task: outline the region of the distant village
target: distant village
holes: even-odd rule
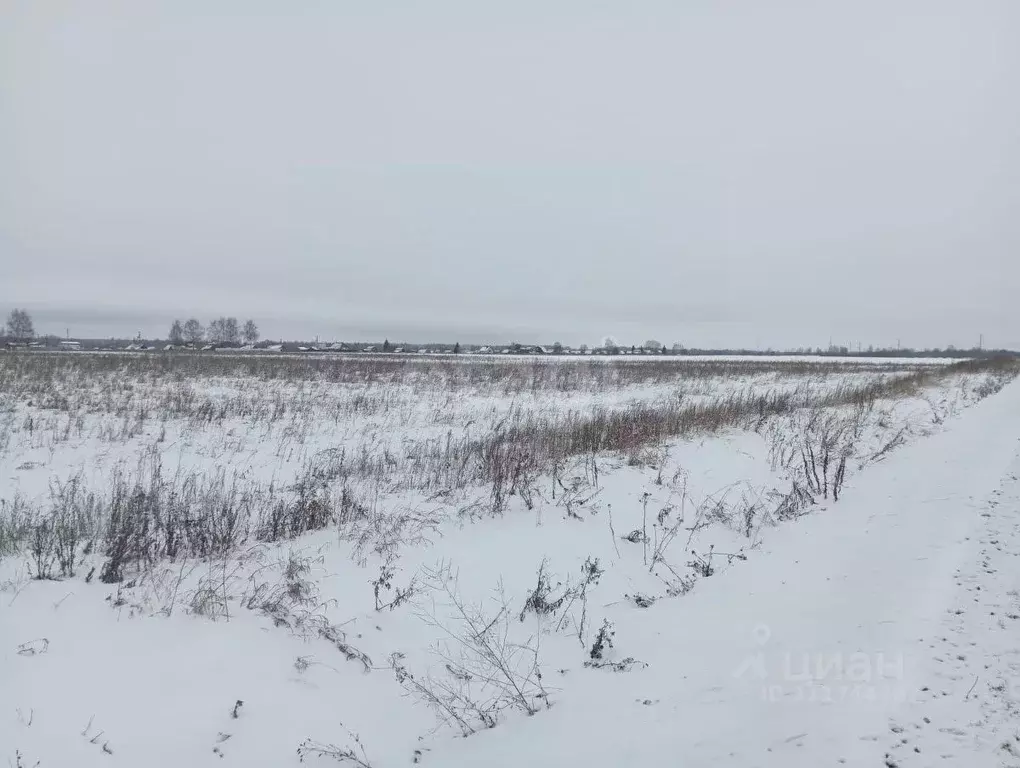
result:
[[[14,309],[0,328],[0,349],[8,351],[25,350],[79,352],[160,352],[225,353],[238,352],[279,354],[491,355],[565,356],[762,355],[862,356],[867,357],[941,357],[952,358],[983,357],[1014,353],[1008,350],[986,350],[980,340],[976,347],[965,349],[950,346],[940,349],[914,349],[899,346],[881,348],[830,344],[826,347],[801,347],[781,350],[688,348],[676,341],[669,347],[655,340],[649,340],[640,345],[619,344],[611,337],[605,338],[600,346],[579,345],[575,347],[557,342],[547,345],[511,343],[501,345],[432,343],[420,344],[381,342],[293,342],[261,340],[256,321],[249,319],[241,325],[235,317],[220,317],[203,326],[197,319],[173,320],[167,339],[143,339],[139,333],[133,340],[72,338],[69,329],[65,337],[36,335],[30,314],[25,309]]]
[[[38,350],[143,352],[159,351],[222,352],[245,352],[323,354],[420,354],[455,355],[461,354],[484,355],[611,355],[628,354],[643,355],[681,354],[685,351],[680,347],[671,350],[663,345],[591,347],[584,345],[577,347],[559,344],[545,345],[532,345],[513,343],[502,345],[470,345],[433,343],[425,344],[393,344],[387,341],[381,343],[359,342],[333,342],[329,343],[264,341],[249,344],[225,341],[197,343],[172,343],[165,340],[63,339],[56,337],[43,337],[32,341],[8,339],[4,345],[9,349],[20,348]]]
[[[951,346],[943,349],[882,348],[852,349],[846,346],[777,350],[688,348],[680,345],[605,346],[533,345],[514,343],[502,345],[483,345],[430,343],[422,344],[351,342],[334,342],[330,343],[263,341],[251,344],[237,342],[171,343],[165,340],[73,339],[49,336],[30,340],[6,338],[0,348],[9,351],[21,349],[28,351],[170,353],[176,351],[192,353],[245,353],[327,355],[331,354],[406,355],[547,356],[645,356],[754,355],[758,356],[803,355],[834,357],[874,357],[878,358],[919,357],[967,358],[1017,354],[1008,350],[958,349]]]

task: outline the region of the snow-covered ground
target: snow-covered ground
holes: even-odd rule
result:
[[[737,765],[1012,765],[1020,751],[1010,724],[1020,643],[1011,642],[1020,607],[1009,564],[1019,553],[1020,393],[1011,368],[945,370],[893,363],[814,367],[797,360],[756,370],[600,376],[570,372],[519,378],[431,371],[387,376],[201,376],[63,369],[43,381],[7,368],[0,401],[0,757],[15,766],[289,765],[313,757],[361,765]],[[591,426],[613,431],[618,444],[573,457],[549,451],[551,431]],[[319,521],[295,537],[263,534],[276,509]],[[322,495],[303,496],[302,477],[326,455]],[[739,392],[742,411],[725,424],[713,420]],[[479,461],[477,474],[451,472],[452,460]],[[622,414],[624,430],[611,420],[583,421],[594,413]],[[118,545],[126,556],[118,574],[107,568]],[[475,453],[451,448],[457,439],[485,445]],[[649,424],[670,426],[663,439],[647,439]]]

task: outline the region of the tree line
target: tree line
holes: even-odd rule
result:
[[[259,341],[260,336],[258,328],[254,320],[248,319],[241,327],[236,317],[219,317],[209,322],[208,326],[204,326],[197,318],[191,318],[184,322],[178,319],[174,319],[169,332],[168,339],[172,344],[197,343],[204,341],[212,343],[237,343],[254,344]]]
[[[186,321],[174,320],[169,331],[169,341],[174,344],[195,343],[206,341],[213,343],[238,343],[253,344],[259,341],[260,334],[255,320],[249,319],[242,326],[236,317],[224,317],[213,319],[206,327],[195,317]],[[16,308],[9,313],[5,325],[0,326],[0,335],[4,335],[20,341],[29,341],[36,336],[33,320],[28,310]]]

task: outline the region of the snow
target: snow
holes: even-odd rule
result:
[[[920,397],[893,401],[868,414],[841,500],[822,499],[803,516],[786,522],[711,517],[714,502],[761,502],[789,489],[789,475],[774,462],[773,432],[732,429],[634,453],[599,456],[597,482],[585,457],[561,469],[562,486],[540,476],[531,508],[517,495],[497,517],[486,512],[488,489],[470,487],[442,496],[409,489],[378,490],[367,517],[279,544],[251,544],[223,559],[160,562],[121,585],[84,580],[90,561],[68,580],[32,581],[30,556],[0,558],[0,758],[30,766],[109,766],[296,765],[303,742],[355,749],[371,765],[504,766],[642,766],[1001,765],[1020,751],[1010,722],[1020,646],[1012,641],[1020,615],[1013,559],[1020,551],[1019,383],[978,402],[975,380],[962,377]],[[243,414],[204,426],[184,419],[143,423],[134,434],[111,432],[120,417],[84,406],[65,439],[63,417],[20,402],[9,404],[7,444],[0,438],[0,499],[43,503],[49,483],[80,471],[89,488],[102,489],[113,471],[155,451],[166,465],[197,472],[226,464],[253,482],[293,475],[299,458],[282,459],[289,443],[304,457],[340,444],[386,448],[474,421],[482,434],[514,408],[553,414],[574,408],[622,407],[672,396],[673,388],[654,385],[562,393],[441,392],[408,383],[365,387],[221,380],[201,382],[201,396],[220,402],[288,402],[289,419],[270,423]],[[467,663],[456,605],[440,590],[422,589],[406,604],[377,611],[372,583],[388,564],[393,588],[445,572],[458,574],[457,602],[478,608],[517,645],[537,650],[547,698],[531,699],[536,714],[504,709],[493,727],[464,738],[398,682],[389,660],[395,652],[417,680],[447,680],[445,665]],[[520,611],[544,561],[559,595],[592,557],[605,572],[587,595],[583,622],[580,600],[547,617]],[[713,571],[680,597],[667,594],[668,573],[647,560],[677,514],[689,521],[667,554],[676,569],[713,551]],[[616,628],[606,662],[634,660],[627,671],[585,666],[595,634],[605,618]],[[386,408],[324,421],[331,404],[371,395],[383,398]],[[771,377],[753,382],[706,382],[706,389],[797,386]],[[371,661],[349,660],[322,630],[330,626]],[[133,396],[146,403],[167,382],[134,382]],[[909,439],[878,460],[865,461],[902,428]],[[274,588],[280,590],[276,613],[248,607]],[[643,527],[651,532],[649,547],[622,538]],[[480,699],[497,689],[476,679],[466,687]],[[48,426],[25,433],[27,415]],[[308,569],[295,579],[288,567],[296,561]],[[299,599],[279,596],[303,584]],[[390,536],[399,519],[401,544]]]
[[[650,667],[605,682],[588,675],[571,694],[570,703],[527,721],[518,732],[495,730],[481,738],[455,743],[445,765],[655,765],[674,758],[686,765],[752,765],[763,766],[882,765],[888,753],[895,765],[1000,765],[1002,742],[1016,743],[1007,703],[989,687],[1002,683],[1018,692],[1015,667],[1020,659],[1013,621],[1001,628],[985,607],[1016,610],[1017,577],[979,567],[996,537],[1000,562],[1020,554],[1020,527],[1016,519],[1018,501],[1020,388],[1014,385],[939,434],[907,447],[868,474],[830,514],[816,514],[777,532],[749,566],[730,569],[684,599],[632,617],[618,644]],[[1007,505],[995,521],[983,515]],[[982,689],[965,699],[975,679]],[[976,593],[984,593],[985,605],[974,605]]]

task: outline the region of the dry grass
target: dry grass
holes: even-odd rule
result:
[[[250,542],[274,542],[335,525],[361,551],[386,551],[395,540],[426,538],[439,520],[411,509],[383,516],[375,507],[379,493],[411,492],[436,497],[471,488],[488,488],[490,513],[501,513],[514,495],[532,507],[539,478],[577,457],[589,457],[597,486],[597,457],[611,452],[634,456],[671,440],[736,428],[763,431],[778,418],[793,427],[773,431],[773,451],[787,470],[799,461],[804,471],[780,506],[791,517],[812,496],[839,496],[849,449],[859,436],[861,417],[879,401],[917,395],[927,388],[964,374],[985,376],[979,396],[991,394],[1017,373],[1015,361],[991,360],[889,369],[863,383],[823,381],[835,371],[846,376],[848,364],[777,363],[768,361],[584,361],[564,364],[478,360],[316,359],[199,355],[7,355],[0,366],[0,394],[33,400],[34,409],[20,429],[31,434],[40,408],[70,412],[62,429],[72,433],[92,408],[120,419],[120,431],[109,439],[128,439],[151,417],[215,423],[229,418],[300,425],[323,415],[300,387],[293,399],[284,399],[278,390],[258,387],[226,398],[198,397],[189,377],[250,376],[256,382],[285,377],[360,383],[337,420],[349,418],[361,408],[392,407],[393,383],[440,386],[448,393],[467,387],[560,389],[620,386],[620,382],[676,381],[781,374],[799,381],[793,388],[763,390],[748,385],[719,396],[675,397],[626,407],[543,413],[517,408],[486,430],[406,440],[399,451],[365,445],[358,451],[331,450],[315,455],[289,485],[267,484],[227,470],[165,472],[158,451],[144,456],[133,473],[117,472],[104,489],[87,490],[78,477],[53,486],[47,505],[30,504],[20,497],[0,504],[0,556],[29,549],[36,578],[70,577],[92,551],[106,556],[100,578],[111,583],[163,559],[223,557]],[[848,407],[853,413],[837,419],[829,412]],[[380,383],[366,391],[365,381]]]

